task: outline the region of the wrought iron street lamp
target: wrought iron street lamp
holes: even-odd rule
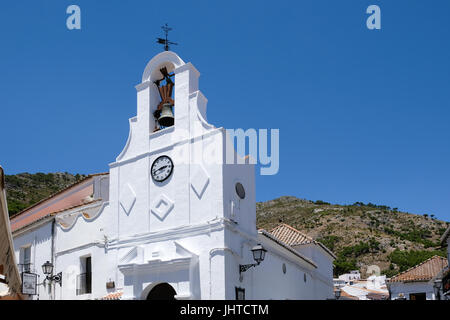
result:
[[[335,297],[337,301],[340,297],[341,295],[341,289],[339,288],[338,287],[335,291]]]
[[[265,256],[265,253],[268,251],[260,244],[258,244],[251,249],[253,256],[254,259],[256,263],[254,264],[239,265],[239,272],[240,274],[246,271],[252,267],[254,267],[258,265],[264,260]]]
[[[47,262],[43,264],[42,267],[43,272],[46,277],[46,280],[53,282],[59,283],[60,287],[62,284],[62,272],[58,273],[57,275],[53,275],[53,268],[54,268],[53,264],[48,261],[45,261]]]
[[[442,279],[436,279],[433,284],[436,300],[441,300],[440,293],[441,288],[442,284]]]

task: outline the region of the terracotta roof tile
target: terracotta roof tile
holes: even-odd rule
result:
[[[258,232],[260,234],[270,239],[276,243],[277,243],[283,247],[299,257],[313,266],[317,268],[317,266],[313,261],[308,258],[304,256],[299,252],[290,246],[279,239],[269,232],[263,229],[259,229]]]
[[[101,175],[106,175],[110,174],[107,172],[103,172],[105,173],[100,173],[90,174],[83,178],[73,183],[65,188],[58,191],[41,200],[34,204],[13,215],[10,216],[10,219],[12,219],[23,214],[24,212],[28,211],[33,208],[48,200],[49,200],[75,186],[84,182],[90,178]]]
[[[334,258],[336,258],[333,252],[321,243],[315,240],[309,236],[290,226],[286,224],[280,224],[269,232],[272,234],[272,235],[281,241],[291,246],[303,245],[312,243],[320,246],[326,251]]]
[[[313,242],[312,238],[304,234],[292,227],[286,224],[281,224],[276,227],[269,232],[282,241],[291,246],[302,244],[308,244]]]
[[[105,296],[100,299],[102,300],[120,300],[123,295],[123,293],[122,291],[118,291],[113,293],[108,294]]]
[[[102,201],[102,199],[94,199],[94,200],[82,203],[83,204],[73,205],[75,206],[65,208],[57,211],[51,212],[41,217],[37,218],[30,222],[14,229],[14,233],[15,233],[25,228],[35,224],[46,219],[50,219],[58,214],[58,213],[66,211],[89,205],[96,202]]]
[[[428,281],[432,279],[448,266],[448,262],[447,259],[440,256],[434,256],[429,259],[389,279],[389,282],[405,282],[424,281]]]
[[[346,292],[342,290],[341,289],[340,298],[342,300],[346,300],[345,298],[349,299],[350,300],[359,300],[359,298],[355,296],[351,295]]]
[[[92,174],[79,181],[27,208],[10,218],[11,228],[12,232],[13,232],[51,215],[53,213],[63,211],[77,206],[86,204],[85,199],[93,193],[93,182],[92,177],[100,175],[107,175],[107,173],[102,173],[98,174]]]

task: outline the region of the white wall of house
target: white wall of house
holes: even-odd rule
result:
[[[361,279],[360,272],[356,270],[354,270],[349,273],[343,274],[338,277],[340,280],[344,280],[347,283],[354,280],[359,280]]]
[[[295,247],[296,250],[303,255],[309,258],[316,263],[317,267],[314,271],[313,276],[316,280],[317,285],[318,299],[325,299],[334,297],[333,288],[333,263],[334,257],[333,257],[319,245],[314,243],[305,244],[296,246]]]
[[[331,298],[333,293],[331,276],[328,287],[324,282],[325,278],[318,271],[318,262],[310,260],[314,265],[290,252],[290,251],[273,244],[266,240],[261,242],[268,251],[265,259],[253,272],[252,294],[251,299],[324,299]],[[273,287],[273,291],[267,289]],[[286,273],[282,272],[285,267]]]
[[[36,224],[15,233],[13,238],[16,260],[19,264],[19,272],[22,272],[21,264],[23,264],[23,258],[21,252],[25,247],[31,247],[31,268],[30,272],[38,275],[38,282],[43,284],[45,277],[42,270],[42,265],[47,261],[52,261],[52,219],[47,219],[42,222]],[[42,300],[50,299],[51,289],[50,285],[47,282],[46,285],[38,285],[37,289],[39,296],[31,296],[30,299],[44,299]]]
[[[433,286],[430,282],[405,282],[407,283],[399,282],[394,282],[389,285],[390,289],[390,294],[391,300],[395,300],[399,298],[401,294],[408,300],[410,300],[410,294],[419,293],[426,293],[426,300],[435,300],[435,296]]]

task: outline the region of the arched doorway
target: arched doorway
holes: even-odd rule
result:
[[[172,286],[167,283],[160,283],[153,287],[147,296],[146,300],[175,300],[175,298],[176,292]]]

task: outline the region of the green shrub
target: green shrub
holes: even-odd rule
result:
[[[328,248],[333,251],[335,248],[336,243],[339,242],[339,241],[341,238],[337,236],[326,236],[322,238],[319,238],[316,240],[320,242]]]
[[[350,272],[350,271],[358,269],[356,263],[356,259],[348,259],[340,257],[333,262],[334,264],[334,275],[337,276],[346,273]]]
[[[430,251],[423,250],[419,250],[401,251],[398,249],[394,250],[388,257],[391,263],[396,264],[399,268],[399,272],[402,272],[430,258],[435,255],[446,257],[446,250],[444,247],[443,249]]]

